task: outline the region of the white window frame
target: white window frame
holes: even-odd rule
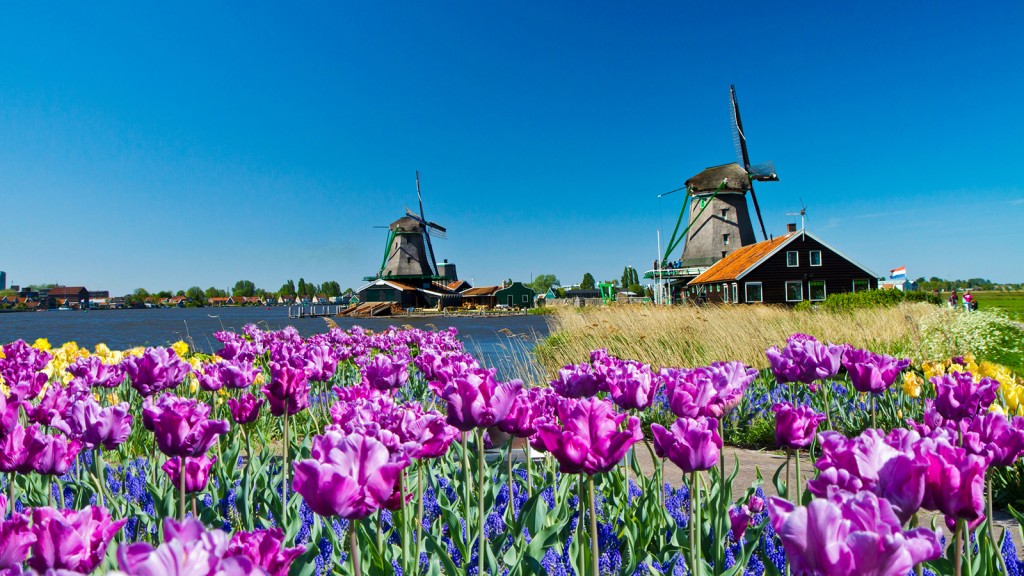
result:
[[[824,301],[827,297],[827,286],[825,280],[812,280],[808,282],[808,300],[814,302],[820,302]],[[812,291],[811,284],[815,282],[821,282],[822,286],[822,298],[818,299],[814,299],[812,296]]]
[[[738,283],[734,282],[732,284],[732,301],[735,305],[735,303],[739,303],[738,292]]]
[[[745,301],[748,303],[763,303],[763,286],[762,282],[745,282]],[[754,286],[755,284],[758,288],[759,294],[759,298],[756,300],[751,299],[749,291],[750,287]]]
[[[866,291],[870,290],[870,280],[864,279],[853,279],[851,286],[851,291],[855,293],[857,292],[857,288],[856,288],[858,280],[863,281],[866,286],[862,291]]]
[[[522,302],[524,303],[528,303],[529,299],[529,298],[528,294],[523,294],[522,297]]]
[[[809,265],[813,267],[818,267],[822,266],[822,257],[821,250],[810,250],[809,253]],[[814,255],[817,254],[818,258],[818,262],[816,265],[814,262]]]
[[[723,302],[729,302],[730,300],[729,286],[728,283],[724,283],[723,285],[722,283],[723,293],[723,299],[722,297]]]
[[[786,302],[798,302],[803,301],[803,280],[793,280],[791,281],[785,281],[785,296]],[[796,284],[800,287],[799,298],[795,299],[790,299],[788,286],[792,284]]]
[[[787,267],[799,267],[799,251],[787,251],[786,254]],[[791,253],[794,257],[794,262],[796,263],[790,264],[790,257]]]

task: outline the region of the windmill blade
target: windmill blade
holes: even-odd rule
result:
[[[432,228],[428,228],[426,233],[430,236],[435,237],[441,239],[447,239],[446,233],[443,229],[439,230]]]
[[[730,102],[731,122],[733,130],[733,140],[740,165],[749,173],[750,171],[750,164],[746,140],[739,109],[738,101],[736,95],[735,85],[730,85]]]
[[[768,240],[767,236],[761,213],[754,188],[753,181],[750,181],[750,193],[751,197],[759,223],[760,227],[762,231],[763,240]]]
[[[419,215],[418,215],[410,210],[412,209],[406,208],[406,216],[407,216],[425,225],[427,224],[425,220]]]
[[[681,192],[687,189],[684,187],[682,188],[678,188],[675,190],[669,190],[671,191],[664,193],[666,194],[658,194],[657,197],[659,198],[663,198],[670,195],[671,194],[676,194],[677,192]]]
[[[425,221],[421,191],[420,186],[420,174],[418,170],[416,172],[416,184],[420,213],[420,220]]]

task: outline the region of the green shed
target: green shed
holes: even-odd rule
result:
[[[497,305],[503,305],[512,308],[521,308],[525,309],[533,307],[536,294],[534,290],[526,286],[521,282],[513,282],[512,284],[499,290],[495,294]]]

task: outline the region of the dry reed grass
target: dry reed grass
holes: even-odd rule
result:
[[[635,359],[656,367],[666,366],[683,367],[705,365],[713,361],[740,360],[759,369],[767,366],[764,350],[771,345],[783,345],[787,336],[796,332],[806,333],[826,341],[847,343],[881,352],[908,354],[918,347],[920,319],[936,309],[930,304],[903,304],[894,308],[861,309],[848,313],[831,313],[818,310],[797,312],[789,308],[772,306],[710,306],[697,308],[691,306],[659,307],[648,305],[630,305],[584,308],[563,307],[549,317],[551,336],[536,347],[535,354],[537,361],[550,375],[563,365],[585,361],[592,349],[605,348],[618,357]]]

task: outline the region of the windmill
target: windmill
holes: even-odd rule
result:
[[[684,190],[689,200],[683,205],[662,259],[667,262],[679,244],[685,242],[678,269],[690,271],[679,275],[693,276],[737,248],[756,242],[746,202],[746,192],[750,192],[763,237],[768,239],[754,190],[753,181],[778,181],[772,162],[751,165],[749,158],[746,133],[743,128],[734,84],[730,89],[730,118],[738,162],[708,168],[686,181],[684,187],[662,194],[659,198]],[[689,208],[688,225],[680,232],[681,222]]]
[[[387,278],[429,281],[438,277],[438,271],[430,237],[446,238],[446,228],[425,219],[418,170],[416,176],[416,183],[419,206],[419,214],[415,213],[407,207],[405,215],[391,224],[383,262],[376,278]]]

